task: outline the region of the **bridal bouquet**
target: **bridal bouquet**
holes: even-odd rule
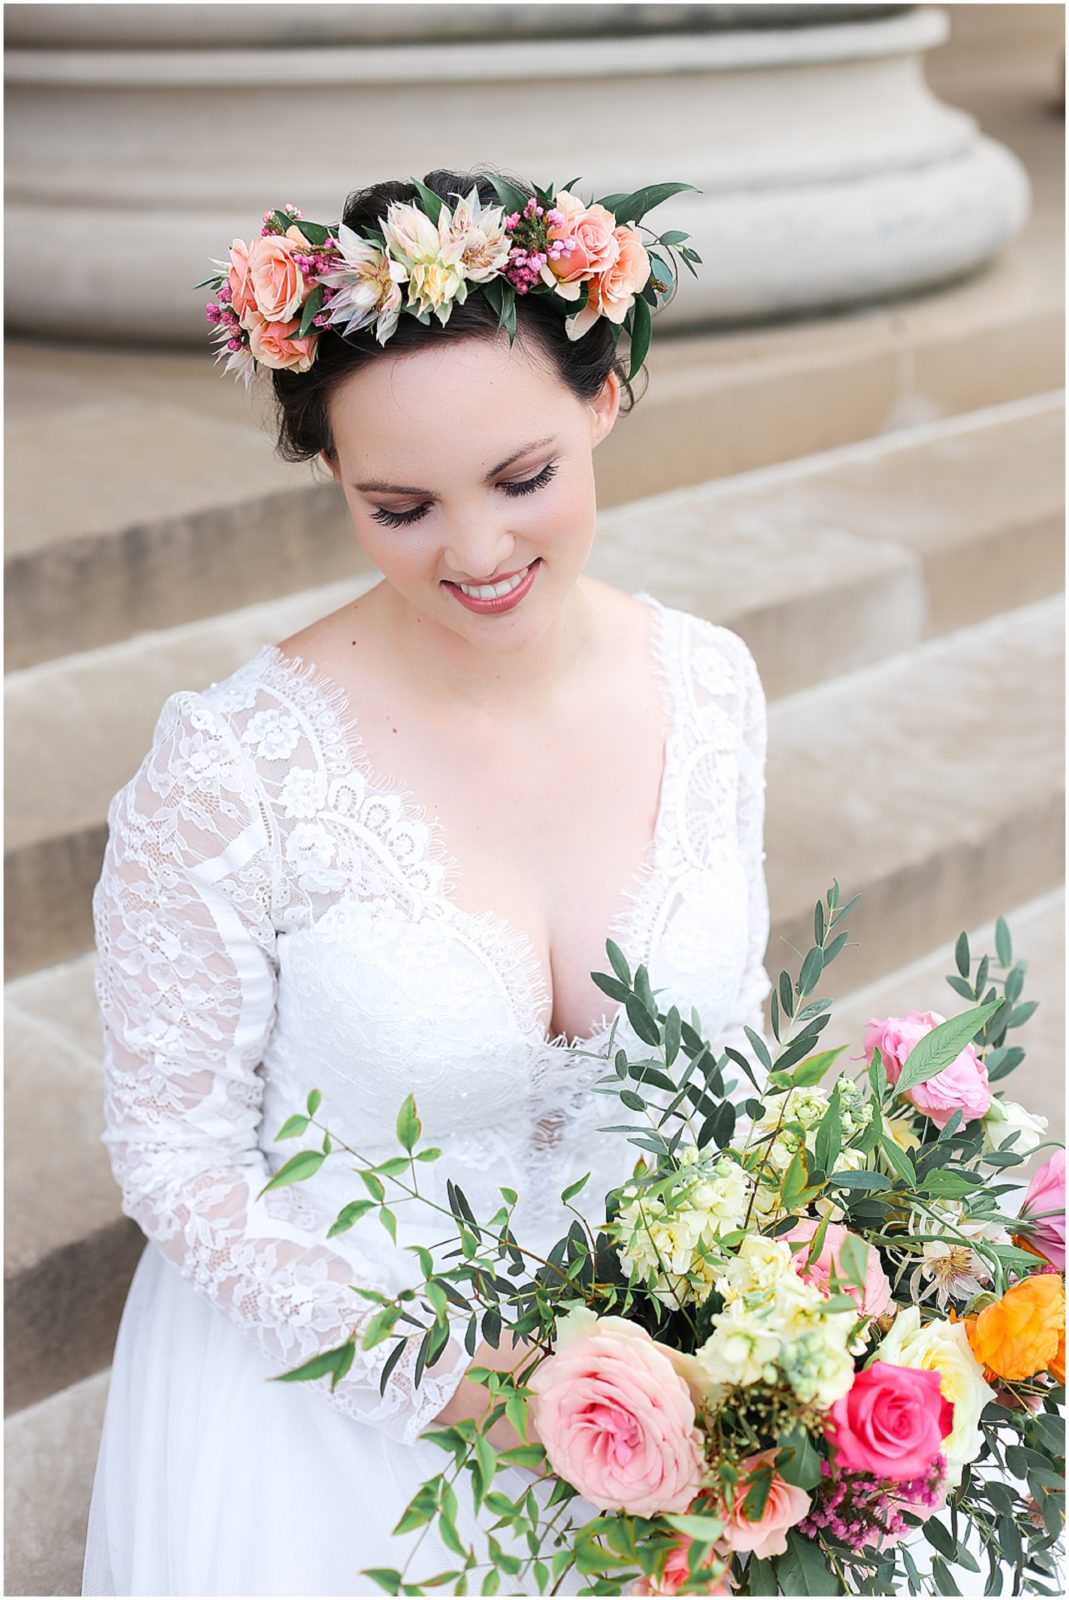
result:
[[[1055,1147],[1024,1192],[1005,1176],[1045,1145],[1046,1122],[993,1090],[1025,1055],[1006,1039],[1035,1009],[1021,998],[1026,962],[1014,962],[1009,928],[998,919],[995,956],[974,961],[963,933],[948,982],[967,1008],[948,1020],[931,1011],[870,1020],[855,1074],[843,1071],[842,1047],[818,1049],[832,1003],[812,995],[846,938],[838,883],[815,908],[814,940],[795,978],[783,970],[770,1001],[775,1054],[747,1027],[753,1054],[713,1048],[697,1017],[659,1009],[644,967],[632,975],[623,951],[607,941],[612,972],[592,976],[623,1008],[646,1052],[636,1060],[610,1038],[598,1091],[633,1115],[604,1129],[637,1147],[635,1167],[589,1223],[572,1205],[587,1180],[580,1174],[560,1197],[576,1218],[549,1254],[533,1256],[511,1226],[518,1195],[505,1188],[496,1214],[478,1219],[458,1186],[447,1184],[453,1252],[440,1260],[415,1245],[422,1282],[390,1299],[368,1289],[362,1347],[395,1340],[382,1385],[410,1339],[419,1341],[417,1377],[438,1358],[457,1319],[467,1319],[467,1350],[509,1334],[530,1352],[512,1371],[468,1370],[487,1393],[484,1415],[427,1433],[449,1459],[413,1496],[394,1533],[434,1527],[457,1561],[451,1570],[419,1576],[410,1567],[367,1572],[386,1593],[558,1591],[567,1574],[586,1594],[956,1594],[963,1571],[988,1593],[1060,1594],[1056,1561],[1064,1516],[1065,1148]],[[324,1127],[324,1151],[353,1155],[367,1194],[339,1214],[332,1234],[389,1208],[391,1195],[419,1202],[419,1164],[432,1161],[411,1096],[397,1117],[398,1155],[373,1167]],[[354,1359],[356,1336],[281,1378],[342,1378]],[[457,1488],[481,1511],[482,1549],[457,1532]],[[266,1189],[309,1176],[307,1150],[281,1166]],[[504,1418],[523,1443],[500,1450],[488,1432]],[[313,1124],[319,1096],[279,1134],[289,1138]],[[528,1469],[519,1493],[505,1493],[507,1466]]]

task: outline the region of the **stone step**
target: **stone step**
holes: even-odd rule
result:
[[[809,948],[814,903],[838,877],[844,901],[862,895],[849,920],[852,939],[836,961],[837,987],[854,990],[914,960],[919,952],[957,937],[964,917],[978,924],[1057,886],[1064,879],[1064,596],[1057,595],[936,640],[843,678],[780,700],[769,711],[766,831],[770,893],[777,920],[768,960],[779,972],[779,951]]]
[[[116,352],[13,341],[6,347],[7,666],[19,667],[231,609],[366,570],[347,509],[324,469],[287,466],[272,455],[268,390],[222,378],[208,354]],[[676,484],[692,484],[1056,388],[1061,383],[1064,313],[1061,275],[1031,253],[1010,251],[973,280],[897,303],[755,330],[663,335],[650,352],[648,393],[597,450],[601,505],[619,505]]]
[[[110,1381],[110,1367],[59,1391],[6,1419],[4,1430],[5,1482],[5,1593],[9,1595],[80,1595],[90,1495]]]
[[[979,927],[1000,913],[1007,916],[1021,952],[1035,959],[1035,997],[1042,987],[1053,1012],[1061,989],[1063,965],[1051,924],[1012,917],[1009,909],[1053,892],[1062,881],[1063,769],[1059,746],[1063,607],[1060,596],[921,647],[840,681],[771,706],[766,862],[773,926],[765,962],[772,978],[811,943],[814,903],[838,877],[844,900],[862,895],[847,921],[852,940],[836,960],[828,993],[846,995],[910,964],[935,947],[942,972],[962,926]],[[121,1216],[100,1136],[102,1092],[91,953],[7,984],[8,1062],[7,1260],[9,1405],[23,1406],[105,1363],[140,1240],[133,1222]],[[1064,1055],[1060,1026],[1045,1035],[1033,1061],[1048,1085]],[[908,1006],[919,988],[888,980],[886,1004]],[[63,1137],[41,1138],[41,1124],[63,1127]]]
[[[98,1132],[102,1125],[102,1085],[99,1064],[85,1044],[97,1028],[90,961],[84,959],[8,986],[9,1025],[39,1050],[36,1061],[20,1051],[10,1090],[9,1122],[25,1150],[41,1146],[31,1138],[40,1103],[47,1113],[74,1099],[78,1123],[64,1128],[44,1169],[15,1154],[9,1185],[6,1279],[8,1443],[15,1437],[19,1489],[39,1458],[21,1446],[29,1431],[47,1451],[39,1436],[54,1408],[89,1401],[110,1362],[127,1290],[145,1238],[122,1212]],[[1026,1044],[1026,1061],[1001,1088],[1006,1095],[1050,1116],[1049,1138],[1064,1138],[1064,886],[1023,905],[1004,909],[1014,942],[1014,955],[1028,960],[1025,996],[1040,1001],[1036,1014],[1015,1039]],[[958,929],[951,938],[909,965],[837,1000],[826,1036],[828,1047],[846,1043],[845,1070],[856,1070],[866,1020],[926,1008],[952,1016],[964,1007],[945,982]],[[968,928],[973,956],[995,951],[992,919]],[[97,1283],[91,1317],[86,1319],[85,1285]],[[42,1216],[39,1198],[44,1188],[54,1202],[52,1213]],[[838,963],[824,988],[833,996],[838,990]],[[24,1593],[58,1592],[19,1588]]]
[[[926,638],[1048,594],[1063,587],[1063,396],[1056,394],[1012,403],[706,484],[675,490],[602,513],[589,571],[627,590],[650,589],[664,600],[733,627],[752,645],[770,700],[912,646]],[[10,673],[4,684],[11,770],[6,851],[8,976],[66,959],[90,943],[89,899],[103,853],[107,802],[142,759],[163,699],[177,687],[197,687],[224,676],[256,650],[345,603],[379,579],[376,572]]]

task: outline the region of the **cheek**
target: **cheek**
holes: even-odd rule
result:
[[[585,558],[595,533],[597,508],[592,475],[584,476],[581,470],[560,476],[540,494],[518,503],[523,509],[515,513],[510,523],[521,535],[528,532],[533,546],[543,553],[580,554]]]

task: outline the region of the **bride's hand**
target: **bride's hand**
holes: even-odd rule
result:
[[[483,1341],[476,1348],[471,1365],[498,1371],[513,1371],[523,1367],[531,1358],[532,1346],[522,1339],[514,1340],[509,1332],[503,1330],[497,1350]],[[465,1378],[436,1419],[437,1425],[445,1427],[465,1418],[477,1419],[487,1411],[488,1391],[484,1386]],[[498,1451],[540,1442],[532,1418],[528,1418],[526,1440],[521,1438],[508,1420],[502,1416],[485,1434]]]

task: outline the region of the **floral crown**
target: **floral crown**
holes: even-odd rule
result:
[[[664,183],[586,203],[569,186],[525,193],[506,180],[487,174],[502,203],[483,207],[475,185],[466,197],[452,190],[453,207],[415,178],[420,203],[392,202],[377,229],[358,233],[343,223],[333,227],[309,221],[292,205],[264,213],[261,234],[249,245],[235,238],[226,261],[212,261],[221,270],[195,287],[211,286],[218,297],[205,308],[222,359],[248,386],[259,366],[302,373],[313,365],[320,331],[330,327],[344,336],[374,323],[375,338],[384,346],[404,312],[427,325],[433,313],[444,326],[454,303],[464,303],[470,288],[483,292],[513,344],[516,330],[516,296],[531,293],[551,295],[560,305],[569,339],[578,340],[601,318],[609,324],[615,343],[623,329],[630,339],[630,382],[643,364],[650,341],[652,313],[672,299],[676,290],[675,250],[692,274],[700,255],[682,243],[690,236],[678,230],[656,236],[638,226],[646,212],[693,184]]]

